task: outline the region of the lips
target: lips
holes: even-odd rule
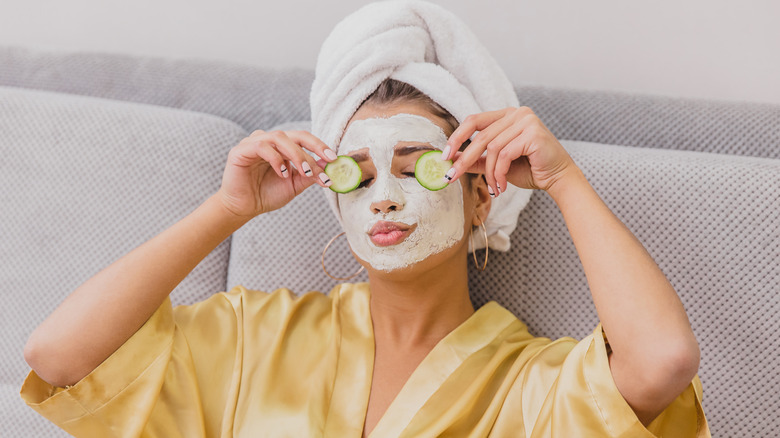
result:
[[[388,246],[397,244],[401,242],[414,230],[415,226],[410,226],[401,222],[379,221],[372,227],[368,233],[372,242],[378,246]]]

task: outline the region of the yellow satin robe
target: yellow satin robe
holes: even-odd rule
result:
[[[361,437],[372,377],[374,350],[368,283],[337,285],[328,296],[313,291],[298,298],[285,288],[269,294],[238,287],[197,304],[172,308],[168,299],[130,339],[94,371],[72,387],[54,388],[30,371],[20,394],[34,410],[77,437],[355,437]],[[470,318],[439,342],[421,363],[373,431],[370,438],[395,437],[710,437],[701,403],[702,389],[698,377],[646,430],[617,390],[609,369],[606,344],[600,325],[584,340],[535,338],[513,314],[492,301],[476,311]]]

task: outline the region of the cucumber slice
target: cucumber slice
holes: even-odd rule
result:
[[[345,155],[341,155],[335,160],[327,164],[324,170],[332,182],[330,189],[338,193],[346,193],[352,191],[360,184],[362,176],[362,172],[356,161],[352,158]]]
[[[436,150],[427,152],[421,155],[416,162],[415,167],[415,176],[418,182],[424,187],[430,190],[435,191],[442,189],[449,184],[444,178],[447,171],[452,167],[452,160],[441,161],[440,157],[443,151]]]

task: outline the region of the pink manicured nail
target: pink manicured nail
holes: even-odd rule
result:
[[[301,166],[303,171],[306,176],[312,176],[313,172],[312,172],[311,168],[308,163],[304,161]]]
[[[321,173],[317,176],[319,176],[319,178],[325,186],[329,186],[333,184],[332,183],[329,177],[325,173]]]
[[[445,175],[444,177],[447,182],[448,180],[448,182],[452,180],[456,172],[456,170],[453,166]]]
[[[441,155],[440,157],[441,161],[446,161],[451,149],[451,148],[448,144],[443,150]]]
[[[325,149],[324,154],[329,160],[336,160],[337,158],[337,156],[335,152],[331,149]]]

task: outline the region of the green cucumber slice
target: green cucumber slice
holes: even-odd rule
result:
[[[351,157],[345,155],[341,155],[335,160],[327,164],[324,170],[333,183],[329,188],[335,192],[340,193],[346,193],[352,191],[360,184],[362,176],[362,172],[356,161]]]
[[[440,158],[443,151],[435,150],[424,153],[420,156],[416,162],[415,167],[415,176],[418,182],[424,187],[430,190],[435,191],[442,189],[449,184],[444,178],[447,171],[452,167],[452,160],[442,161]]]

